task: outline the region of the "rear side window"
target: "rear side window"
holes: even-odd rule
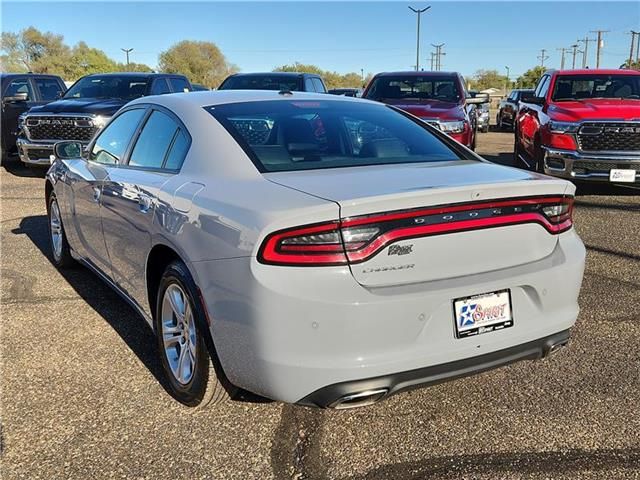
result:
[[[37,76],[34,80],[37,87],[40,93],[41,99],[46,101],[50,101],[59,98],[64,91],[63,87],[60,84],[56,79],[46,78],[37,78]]]
[[[170,148],[174,141],[179,129],[178,124],[168,115],[159,111],[153,111],[144,126],[138,138],[129,160],[129,165],[132,166],[148,168],[162,168]]]
[[[207,109],[230,133],[253,160],[260,171],[288,171],[401,163],[419,163],[461,160],[461,156],[431,131],[421,122],[413,120],[387,106],[378,104],[327,100],[318,101],[282,100],[218,105]]]
[[[164,94],[171,93],[169,86],[165,78],[154,79],[151,90],[151,95],[160,95]]]
[[[170,77],[169,82],[173,91],[176,92],[187,92],[191,91],[191,89],[187,81],[183,78],[174,77]]]
[[[186,134],[180,129],[179,129],[170,148],[164,167],[164,168],[172,170],[177,170],[181,168],[189,146],[189,140]]]
[[[119,164],[145,112],[145,109],[133,109],[123,113],[113,120],[99,135],[93,147],[90,155],[90,159],[95,162],[105,164]]]

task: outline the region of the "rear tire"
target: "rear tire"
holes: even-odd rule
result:
[[[159,285],[154,320],[156,339],[160,359],[172,396],[186,406],[199,409],[228,400],[229,396],[216,371],[217,366],[208,350],[205,335],[209,335],[206,318],[199,300],[198,290],[185,264],[180,261],[174,261],[166,268]]]
[[[75,261],[71,255],[69,246],[62,221],[62,217],[59,205],[55,193],[52,192],[49,196],[47,204],[47,208],[49,232],[49,237],[52,255],[52,259],[55,266],[60,269],[67,268],[74,265]]]

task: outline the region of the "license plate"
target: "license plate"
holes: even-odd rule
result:
[[[611,182],[635,182],[636,170],[624,169],[611,169],[609,178]]]
[[[504,290],[467,297],[454,300],[454,308],[456,332],[456,338],[462,338],[472,336],[512,327],[513,323],[511,300],[510,291],[507,289]]]

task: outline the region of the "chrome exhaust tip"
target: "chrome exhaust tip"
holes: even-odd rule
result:
[[[388,388],[382,388],[378,389],[372,389],[343,396],[328,406],[329,408],[340,409],[348,409],[372,405],[383,398],[388,392]]]
[[[548,350],[546,356],[549,356],[556,353],[568,344],[568,340],[565,340],[551,345]]]

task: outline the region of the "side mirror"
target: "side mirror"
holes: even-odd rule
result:
[[[17,93],[12,96],[7,96],[3,98],[3,102],[7,103],[11,103],[26,102],[28,99],[28,93],[24,92],[19,92],[21,93]]]
[[[83,158],[84,146],[79,142],[73,141],[63,141],[61,142],[57,142],[54,146],[54,154],[57,158],[62,159],[66,159]]]
[[[520,98],[520,102],[538,105],[544,105],[545,103],[545,98],[543,97],[529,96],[524,96]]]

